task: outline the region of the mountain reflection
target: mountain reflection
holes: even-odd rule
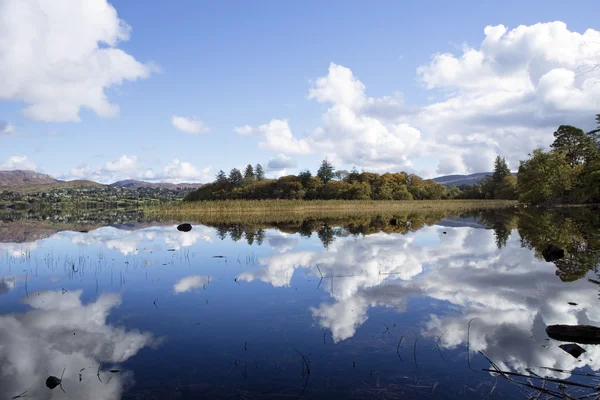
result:
[[[102,294],[93,302],[84,305],[81,300],[82,290],[65,293],[50,291],[32,293],[21,301],[32,309],[25,312],[0,315],[0,363],[2,370],[0,377],[0,386],[3,398],[10,398],[26,391],[28,398],[43,399],[53,398],[54,393],[46,388],[44,383],[49,375],[60,376],[64,368],[63,386],[69,398],[119,399],[124,389],[133,383],[133,374],[125,370],[113,375],[108,370],[136,355],[141,349],[158,343],[151,334],[107,324],[107,318],[112,309],[120,305],[121,296],[117,294]],[[101,362],[104,366],[98,371]],[[98,372],[102,382],[97,377]]]

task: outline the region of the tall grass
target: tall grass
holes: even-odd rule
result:
[[[227,217],[224,219],[274,219],[294,217],[317,217],[382,213],[388,214],[395,213],[464,212],[486,209],[496,209],[509,207],[517,205],[516,201],[498,200],[431,200],[409,201],[370,201],[318,200],[313,201],[297,200],[227,200],[219,201],[175,202],[145,208],[144,213],[148,218],[169,219],[220,217]]]

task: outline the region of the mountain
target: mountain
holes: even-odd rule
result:
[[[485,172],[481,173],[476,173],[468,175],[448,175],[438,177],[431,179],[445,186],[450,186],[471,185],[475,184],[479,182],[484,178],[493,174],[492,172]]]
[[[200,183],[181,183],[177,184],[171,183],[155,183],[136,180],[132,179],[128,179],[112,183],[110,186],[125,188],[157,188],[173,190],[174,189],[195,189],[204,185]]]
[[[0,189],[9,188],[20,188],[48,184],[53,184],[59,182],[59,181],[49,175],[26,170],[15,170],[13,171],[0,171]]]

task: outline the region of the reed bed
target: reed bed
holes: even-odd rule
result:
[[[145,208],[144,213],[148,216],[181,218],[182,217],[198,217],[223,214],[240,216],[257,215],[283,215],[281,214],[308,216],[313,217],[336,214],[387,213],[401,212],[408,213],[441,211],[454,212],[471,211],[485,209],[496,209],[517,206],[517,201],[499,200],[434,200],[400,201],[316,200],[312,201],[300,200],[226,200],[218,201],[177,202]]]

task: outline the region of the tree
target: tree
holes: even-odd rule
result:
[[[228,179],[224,171],[222,170],[221,170],[217,173],[216,177],[216,181],[214,181],[218,184],[224,184],[228,183]]]
[[[298,174],[298,178],[300,179],[301,184],[305,187],[307,187],[312,177],[311,171],[307,169],[302,171]]]
[[[348,171],[344,170],[337,170],[339,171],[335,171],[334,175],[337,180],[346,180],[350,173]]]
[[[323,160],[319,169],[317,173],[317,177],[318,177],[325,183],[329,182],[330,180],[334,178],[335,174],[333,165],[330,163],[325,159],[326,160]]]
[[[256,166],[254,170],[255,175],[255,179],[258,181],[261,181],[265,179],[263,167],[262,168],[261,164],[256,164]]]
[[[245,170],[244,174],[244,178],[247,180],[252,180],[255,178],[254,171],[252,165],[248,164]]]
[[[494,170],[492,178],[496,186],[500,186],[503,182],[505,177],[510,175],[510,171],[508,167],[504,158],[497,156],[494,163]]]
[[[349,174],[347,175],[346,180],[350,183],[355,183],[360,181],[360,174],[356,167],[353,167]]]
[[[555,141],[552,143],[551,147],[556,150],[564,153],[566,159],[570,166],[574,166],[582,163],[590,157],[590,153],[593,148],[593,143],[591,138],[580,129],[569,125],[561,125],[556,132],[554,132]]]
[[[239,169],[235,168],[234,168],[230,171],[229,178],[229,182],[235,187],[241,186],[243,183],[243,177]]]
[[[597,128],[587,133],[588,136],[594,144],[595,150],[597,153],[600,152],[600,114],[596,114],[596,120]]]

